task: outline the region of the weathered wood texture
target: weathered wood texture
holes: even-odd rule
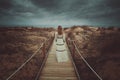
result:
[[[39,80],[77,80],[77,79],[74,69],[72,62],[72,60],[71,60],[68,52],[70,51],[67,51],[68,57],[69,58],[67,62],[59,62],[57,61],[56,52],[56,45],[55,40],[52,46],[51,50],[48,56],[47,60],[43,69],[41,73],[40,78]]]

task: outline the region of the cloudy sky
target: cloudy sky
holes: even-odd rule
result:
[[[0,0],[0,25],[90,25],[107,26],[120,26],[120,0]]]

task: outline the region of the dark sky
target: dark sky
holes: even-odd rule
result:
[[[0,24],[3,25],[91,25],[108,26],[120,26],[120,0],[0,0]]]

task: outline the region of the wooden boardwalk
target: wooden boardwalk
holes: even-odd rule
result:
[[[40,76],[39,80],[77,80],[77,75],[76,77],[75,71],[73,66],[72,61],[70,58],[69,52],[67,48],[67,53],[68,59],[66,62],[59,62],[57,61],[56,50],[56,42],[54,39],[54,41],[49,54],[47,60],[43,69]],[[66,46],[65,44],[66,48],[68,47]]]

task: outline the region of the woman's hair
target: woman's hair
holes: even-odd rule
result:
[[[58,28],[58,33],[60,36],[63,32],[62,31],[62,26],[59,25]]]

